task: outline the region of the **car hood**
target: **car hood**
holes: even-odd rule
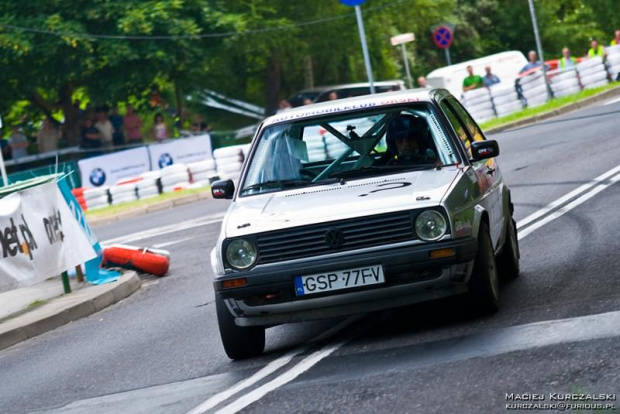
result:
[[[457,176],[463,172],[455,167],[447,167],[440,170],[428,170],[408,172],[347,181],[345,184],[335,183],[326,185],[288,190],[265,194],[237,198],[231,205],[223,225],[224,237],[228,238],[330,221],[438,205]]]

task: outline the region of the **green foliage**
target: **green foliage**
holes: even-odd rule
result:
[[[147,113],[151,94],[155,90],[173,107],[184,106],[183,97],[206,88],[272,109],[278,101],[311,84],[316,86],[367,80],[354,10],[334,0],[293,1],[272,0],[31,0],[0,2],[0,62],[3,66],[3,93],[0,99],[0,113],[7,114],[13,108],[12,118],[52,114],[75,127],[78,119],[70,101],[78,96],[96,103],[130,102]],[[506,50],[527,51],[535,47],[528,2],[508,0],[368,0],[362,9],[375,80],[406,79],[400,49],[390,46],[389,38],[399,33],[414,32],[416,41],[406,45],[414,78],[445,65],[444,53],[432,43],[431,28],[440,23],[455,23],[455,40],[450,50],[454,63]],[[557,58],[563,46],[569,46],[577,56],[586,53],[589,37],[598,37],[606,44],[620,24],[616,0],[535,0],[536,8],[546,59]],[[230,129],[252,121],[192,104],[191,111],[200,111],[222,129]]]

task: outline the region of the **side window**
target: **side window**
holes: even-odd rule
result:
[[[476,141],[481,141],[485,140],[484,136],[482,132],[473,119],[465,110],[462,106],[456,99],[452,98],[448,98],[449,105],[454,109],[456,113],[464,123],[471,137]]]
[[[447,104],[445,100],[440,103],[441,110],[442,109],[463,145],[469,157],[472,158],[471,149],[471,141],[469,136],[465,127],[456,114],[452,107]]]

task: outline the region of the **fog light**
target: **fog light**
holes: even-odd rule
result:
[[[433,250],[429,252],[429,254],[430,258],[435,259],[450,257],[456,256],[456,252],[454,248],[445,248],[443,249]]]
[[[222,282],[222,287],[225,288],[232,288],[244,286],[248,283],[246,278],[240,278],[238,279],[234,279],[226,280]]]

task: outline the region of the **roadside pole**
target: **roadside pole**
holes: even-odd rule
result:
[[[436,46],[444,50],[447,64],[449,67],[451,64],[451,58],[449,49],[453,41],[454,37],[454,30],[455,26],[450,23],[445,23],[440,25],[432,27],[433,35],[433,40]]]
[[[533,0],[528,0],[531,17],[535,38],[539,58],[542,64],[542,70],[547,91],[548,99],[552,99],[553,95],[550,86],[547,76],[546,68],[540,36],[537,21]]]
[[[0,172],[3,182],[3,186],[7,186],[8,184],[8,180],[3,157],[2,151],[0,149]],[[0,128],[1,130],[3,126],[2,122],[2,120],[0,117]]]
[[[408,80],[409,89],[413,89],[413,82],[410,70],[405,44],[411,42],[415,40],[415,37],[413,33],[407,33],[395,36],[390,39],[392,45],[394,46],[401,45],[405,69]]]
[[[369,55],[367,45],[364,26],[360,6],[356,4],[355,8],[357,20],[360,36],[362,47],[363,54],[368,80],[370,87],[371,94],[375,94],[375,89],[374,84],[370,59],[369,60]]]
[[[63,271],[61,276],[63,285],[64,293],[67,294],[71,293],[71,288],[67,271]]]

